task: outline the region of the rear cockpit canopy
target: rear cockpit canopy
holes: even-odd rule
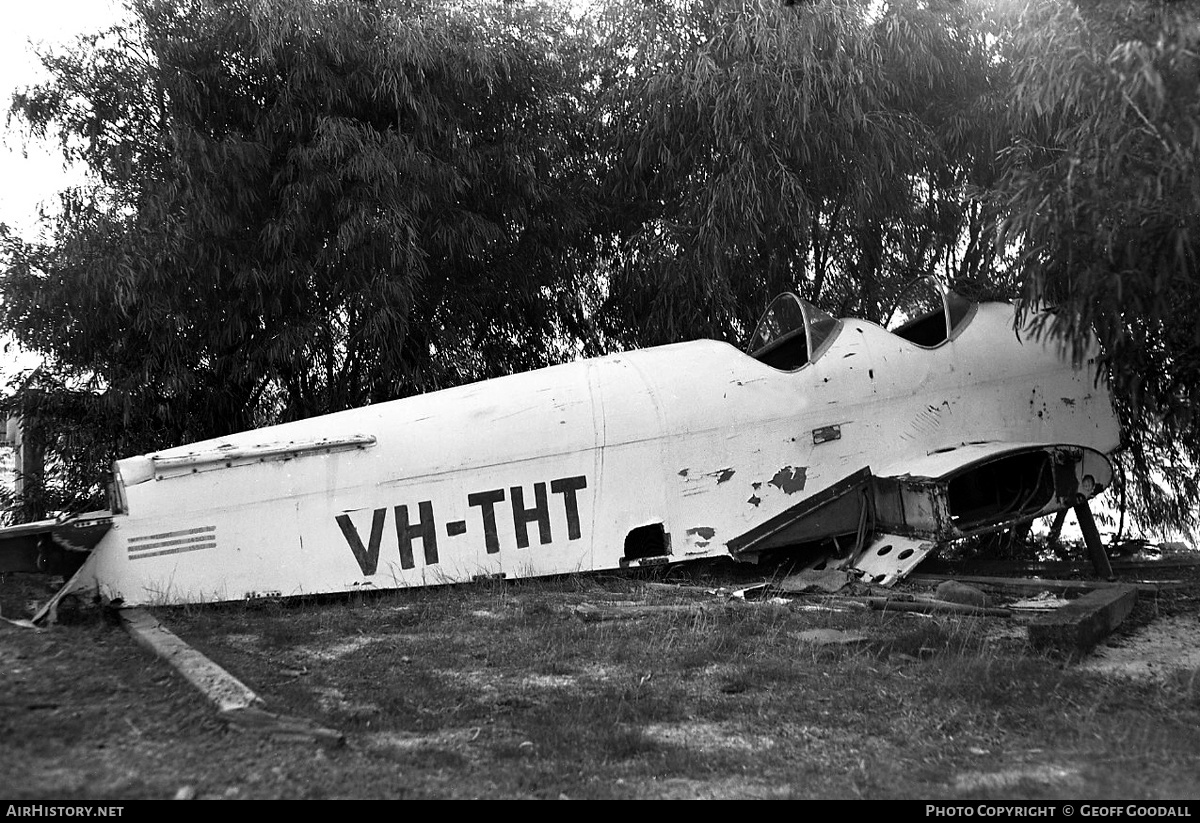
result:
[[[789,291],[775,298],[764,313],[751,338],[746,350],[749,355],[769,366],[784,371],[794,371],[817,359],[834,339],[841,328],[842,323]]]
[[[895,335],[924,348],[934,348],[954,338],[965,326],[974,313],[975,303],[951,291],[938,290],[927,297],[926,304],[935,306],[930,310],[923,311],[889,330]]]

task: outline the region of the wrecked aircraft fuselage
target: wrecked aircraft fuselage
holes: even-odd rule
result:
[[[871,579],[884,585],[902,576],[938,543],[1064,509],[1101,491],[1112,479],[1107,457],[1120,438],[1108,393],[1088,363],[1076,368],[1055,346],[1014,331],[1014,308],[1006,304],[971,304],[951,293],[941,309],[893,333],[866,321],[833,319],[789,294],[775,301],[756,332],[749,355],[725,343],[702,341],[631,351],[235,435],[116,462],[117,511],[73,583],[129,605],[166,605],[559,574],[728,555],[747,561],[801,544],[826,541]]]

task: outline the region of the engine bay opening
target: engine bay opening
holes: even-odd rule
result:
[[[951,519],[962,532],[1000,522],[1038,514],[1055,496],[1054,464],[1050,453],[1039,450],[1005,456],[973,468],[950,480],[948,488],[948,506]]]

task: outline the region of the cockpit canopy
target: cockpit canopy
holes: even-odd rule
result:
[[[841,328],[842,323],[789,291],[775,298],[762,316],[746,349],[749,355],[772,367],[786,371],[793,371],[817,359]]]
[[[921,347],[932,348],[954,338],[974,313],[975,303],[952,291],[938,290],[926,300],[933,308],[903,322],[898,326],[889,329],[892,333]]]
[[[762,316],[746,348],[747,353],[764,364],[783,371],[794,371],[817,359],[837,335],[842,326],[841,322],[789,291],[775,298]],[[890,331],[895,335],[924,348],[936,347],[954,338],[974,314],[975,304],[954,292],[939,290],[933,293],[930,300],[936,307],[904,322]]]

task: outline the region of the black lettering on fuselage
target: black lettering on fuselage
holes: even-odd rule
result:
[[[523,488],[519,486],[511,487],[513,517],[517,548],[529,548],[528,523],[536,521],[538,523],[540,543],[544,545],[552,542],[549,513],[545,483],[534,483],[535,506],[531,509],[524,508]]]
[[[467,499],[470,506],[480,508],[484,527],[486,552],[490,554],[496,553],[500,550],[494,506],[497,502],[501,502],[506,498],[503,489],[498,489],[469,494]]]
[[[574,476],[576,477],[563,478],[552,481],[549,488],[554,493],[563,495],[568,529],[568,540],[580,539],[581,534],[578,505],[576,492],[587,487],[587,480],[585,476]]]
[[[401,504],[392,506],[401,568],[408,570],[416,567],[412,540],[421,539],[425,566],[439,563],[437,532],[440,526],[436,519],[432,500],[417,503],[418,517],[416,523],[410,520],[409,505]],[[553,531],[546,482],[535,482],[533,486],[533,506],[527,509],[523,486],[510,486],[513,535],[518,548],[530,547],[529,524],[537,522],[540,545],[553,543]],[[377,571],[388,508],[374,508],[366,546],[348,511],[336,516],[336,521],[364,576],[374,575]],[[506,500],[506,490],[501,488],[467,494],[467,505],[479,509],[486,552],[491,555],[500,552],[500,544],[496,505]],[[587,476],[579,475],[549,481],[550,493],[561,495],[568,540],[579,540],[582,536],[578,491],[588,488]],[[454,520],[443,523],[448,537],[457,538],[469,534],[478,534],[476,521]],[[456,541],[455,545],[465,548],[469,545]]]
[[[380,544],[382,539],[386,509],[374,509],[368,545],[364,548],[357,530],[347,513],[338,515],[336,519],[349,546],[364,576],[374,575],[377,569]]]
[[[436,528],[431,501],[421,501],[418,506],[420,518],[418,523],[409,525],[407,505],[399,505],[395,507],[396,529],[402,568],[409,569],[414,567],[412,541],[414,537],[422,539],[425,565],[432,565],[438,563]]]

